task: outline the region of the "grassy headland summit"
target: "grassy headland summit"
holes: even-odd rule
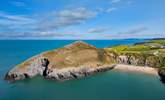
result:
[[[66,46],[62,48],[54,49],[56,50],[47,51],[33,57],[18,65],[12,69],[6,74],[5,79],[10,81],[23,80],[21,79],[31,78],[35,76],[40,75],[44,77],[46,79],[51,79],[60,81],[72,79],[76,79],[82,77],[95,74],[100,72],[104,72],[110,70],[116,69],[134,71],[138,71],[145,72],[150,71],[147,73],[157,73],[162,81],[163,82],[165,82],[165,40],[161,39],[163,40],[151,40],[141,43],[137,43],[133,45],[121,45],[110,47],[100,49],[90,45],[81,41],[78,41],[72,44]]]

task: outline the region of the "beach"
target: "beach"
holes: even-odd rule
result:
[[[158,75],[158,70],[155,68],[149,67],[147,66],[143,67],[145,66],[141,66],[127,65],[121,64],[117,64],[114,68],[114,70],[127,71],[131,72],[129,71],[136,72],[140,72],[148,74],[157,75]]]

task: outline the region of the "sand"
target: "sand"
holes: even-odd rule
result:
[[[121,64],[117,64],[114,68],[114,70],[128,71],[136,72],[140,72],[148,74],[157,75],[158,75],[158,69],[150,67],[145,66],[141,66],[127,65]]]

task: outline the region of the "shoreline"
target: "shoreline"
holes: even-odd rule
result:
[[[129,65],[121,64],[117,64],[114,68],[113,70],[118,70],[128,72],[139,72],[143,73],[148,74],[159,76],[158,73],[158,69],[146,66],[141,66]]]
[[[44,75],[40,73],[33,75],[27,73],[25,74],[24,72],[18,73],[14,72],[10,73],[7,73],[4,79],[9,81],[12,82],[19,80],[27,79],[28,78],[32,78],[38,75],[39,75],[45,78],[46,79],[61,81],[71,80],[72,79],[76,79],[84,77],[93,75],[98,73],[105,72],[111,70],[113,70],[115,65],[105,65],[97,67],[85,66],[87,67],[81,66],[77,68],[75,67],[71,67],[59,69],[54,69],[50,71],[50,68],[49,71],[45,71],[47,72],[47,74],[45,77]]]

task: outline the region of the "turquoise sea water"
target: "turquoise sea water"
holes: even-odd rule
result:
[[[139,73],[126,72],[110,71],[85,78],[63,82],[59,82],[48,80],[44,80],[40,77],[36,77],[32,79],[23,80],[12,84],[5,81],[3,79],[6,72],[17,64],[18,64],[30,57],[47,50],[58,48],[71,43],[75,41],[69,40],[43,40],[37,41],[31,40],[1,40],[0,43],[0,100],[149,100],[165,100],[165,85],[160,82],[158,77],[150,75]],[[99,40],[95,41],[91,40],[84,41],[99,48],[111,46],[121,44],[132,44],[137,42],[146,41],[144,40],[127,39],[129,40]]]

